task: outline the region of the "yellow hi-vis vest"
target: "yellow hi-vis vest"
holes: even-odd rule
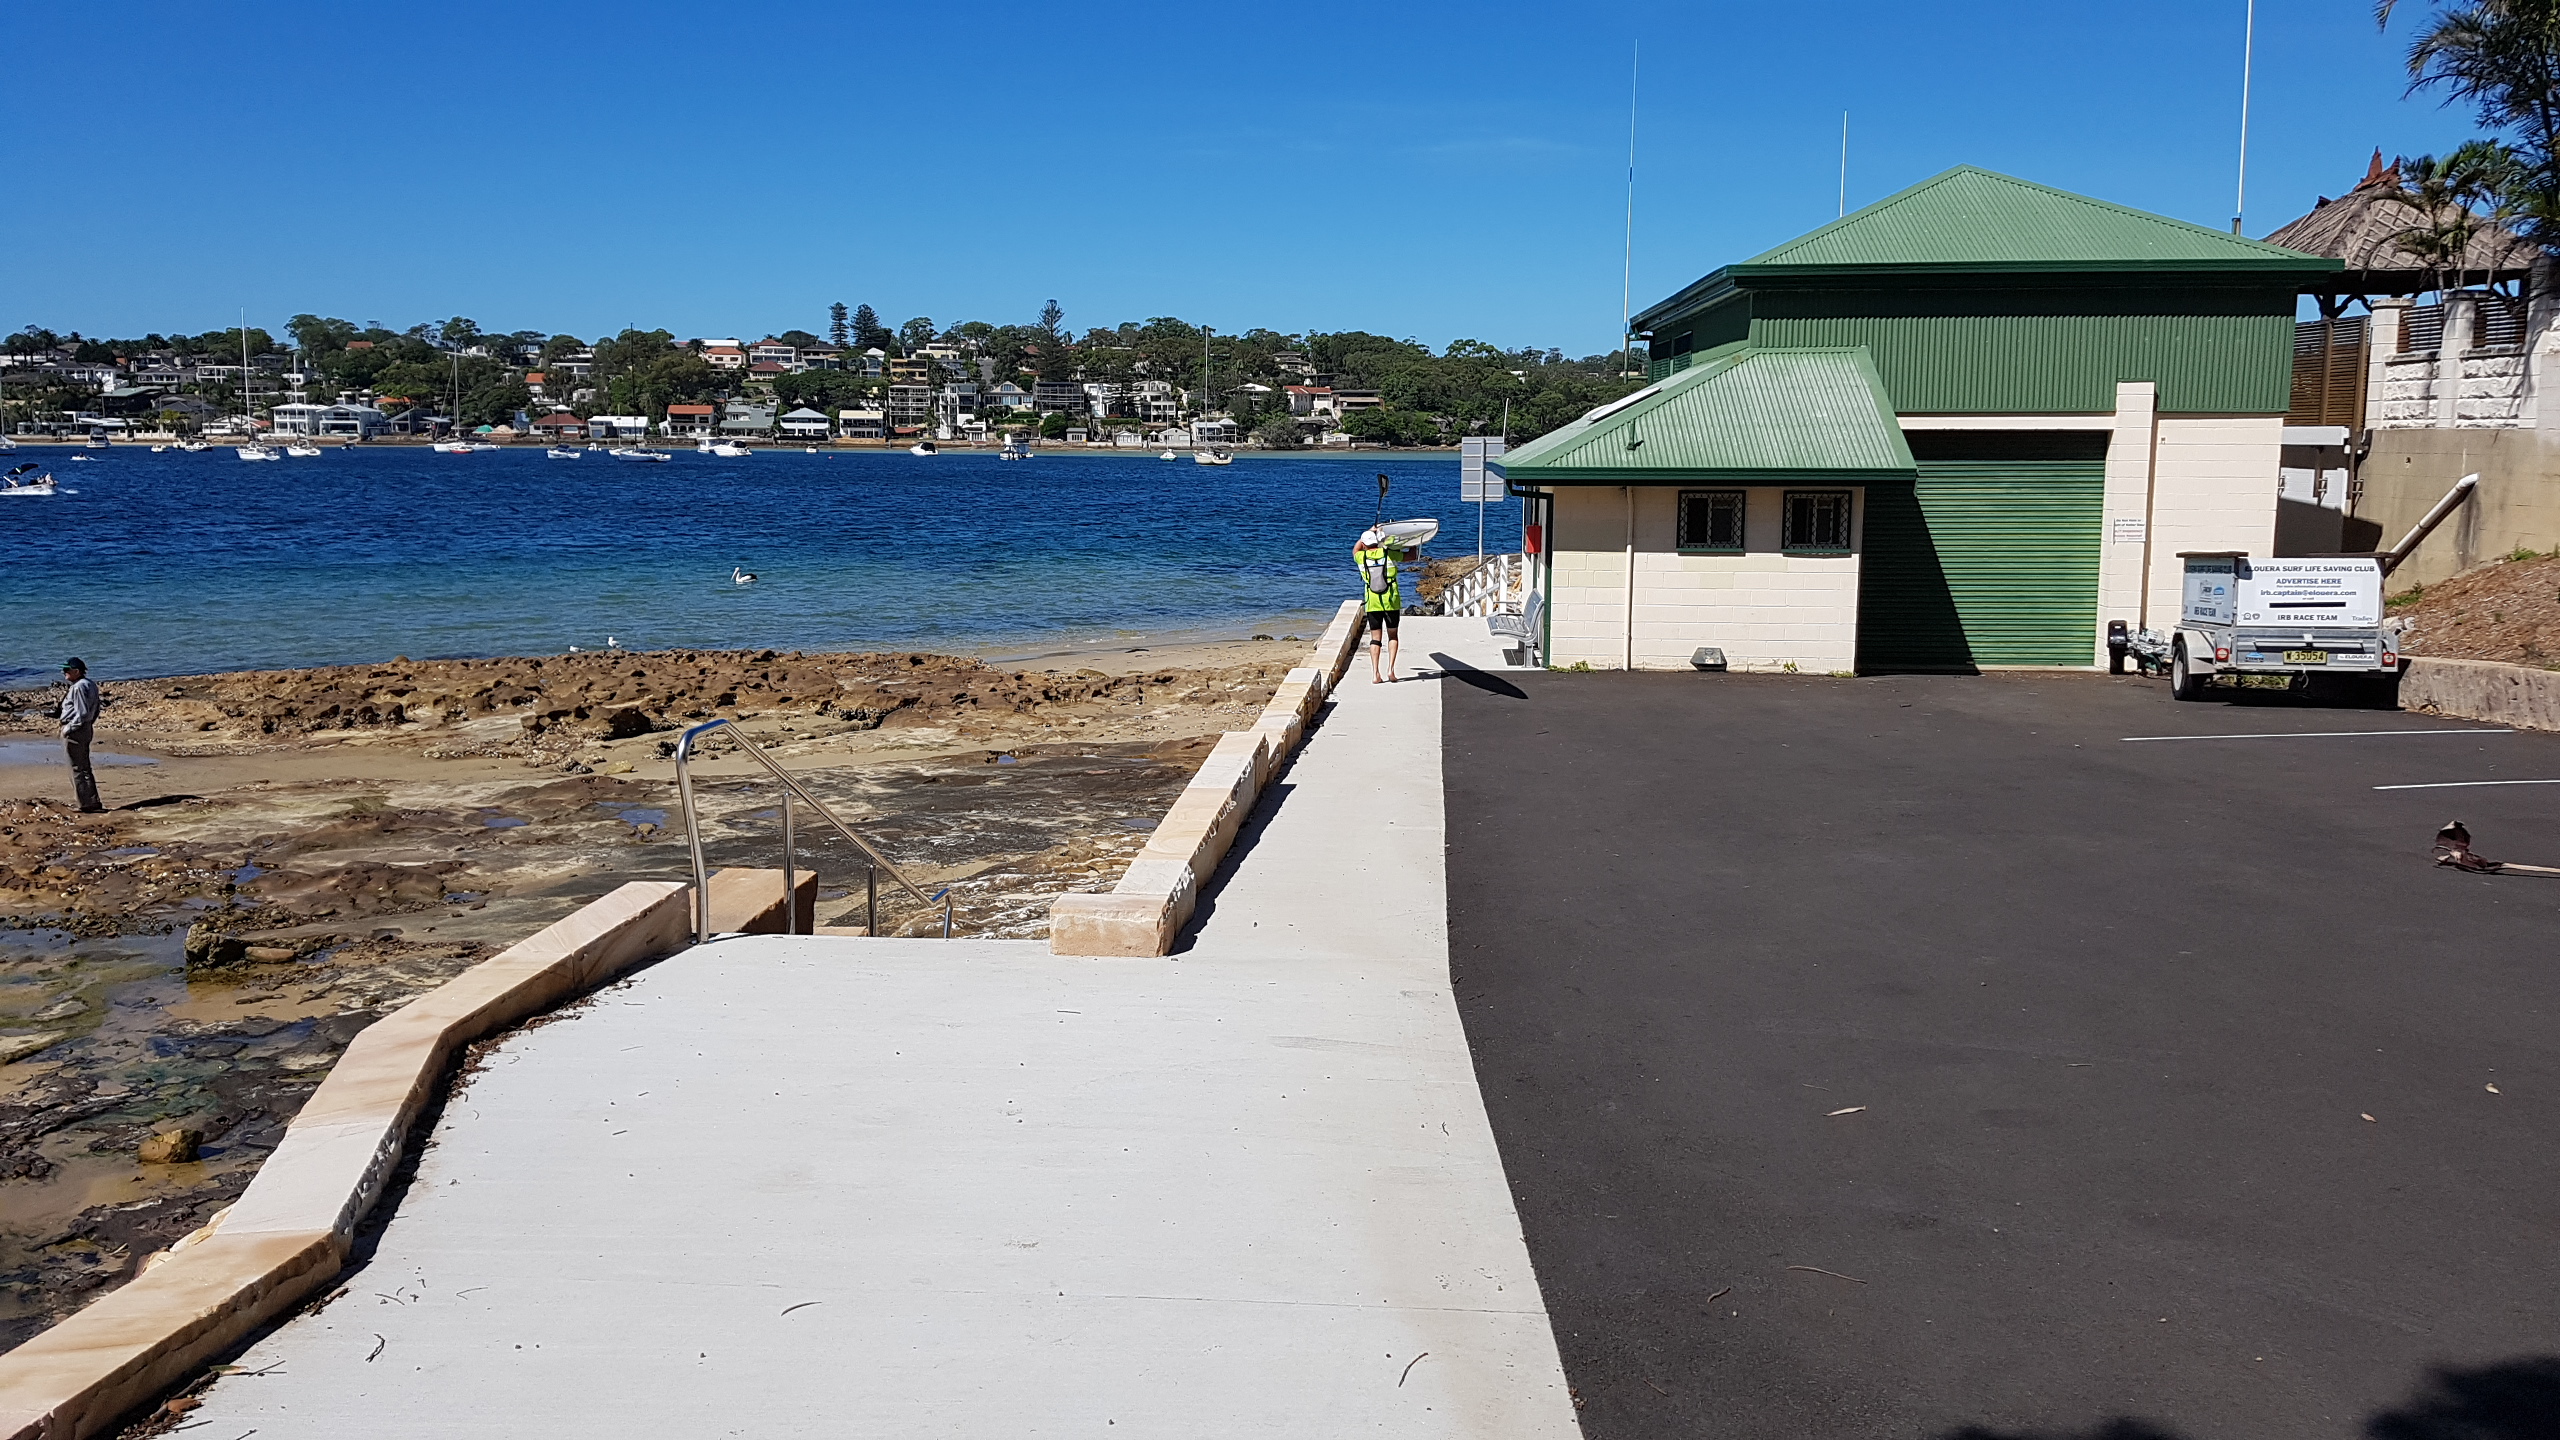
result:
[[[1401,611],[1399,573],[1393,551],[1384,547],[1355,548],[1355,566],[1361,575],[1365,611],[1371,613]],[[1376,590],[1371,579],[1373,566],[1382,566],[1384,591]]]

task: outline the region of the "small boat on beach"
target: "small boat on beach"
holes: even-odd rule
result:
[[[908,453],[920,457],[932,457],[938,453],[935,443],[929,440],[921,440],[911,446]]]
[[[276,450],[263,444],[252,444],[235,447],[240,459],[244,461],[276,461],[282,458]]]
[[[34,476],[28,473],[37,470],[37,464],[30,462],[14,467],[0,475],[0,496],[46,497],[59,493],[50,473]]]
[[[553,447],[546,450],[547,458],[555,460],[576,460],[580,458],[582,452],[574,448]]]
[[[671,457],[669,453],[644,447],[615,449],[608,452],[614,459],[627,461],[646,462],[667,462]]]
[[[1193,452],[1194,464],[1223,466],[1232,464],[1234,460],[1232,452],[1220,449],[1204,449]]]

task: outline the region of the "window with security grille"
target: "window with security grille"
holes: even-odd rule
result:
[[[1679,550],[1697,552],[1741,552],[1744,548],[1745,491],[1683,491],[1679,498],[1676,544]]]
[[[1782,548],[1788,552],[1845,553],[1850,549],[1852,495],[1846,491],[1788,491],[1783,497]]]

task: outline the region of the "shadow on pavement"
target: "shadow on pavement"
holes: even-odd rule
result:
[[[2371,1440],[2552,1440],[2560,1435],[2560,1356],[2530,1356],[2472,1368],[2440,1367],[2430,1372],[2427,1385],[2403,1405],[2372,1417],[2364,1428]]]
[[[2472,1368],[2440,1367],[2431,1371],[2423,1387],[2406,1402],[2370,1417],[2362,1429],[2368,1440],[2560,1440],[2560,1356],[2530,1356]],[[1996,1430],[1975,1426],[1945,1433],[1939,1440],[2188,1440],[2183,1434],[2140,1419],[2117,1417],[2085,1430]]]
[[[1436,676],[1418,676],[1414,678],[1436,678],[1455,679],[1486,693],[1522,700],[1528,699],[1526,692],[1498,675],[1473,668],[1445,654],[1433,652],[1429,658],[1441,668]]]
[[[137,800],[113,808],[120,811],[135,811],[184,803],[202,798],[192,794],[169,794]]]

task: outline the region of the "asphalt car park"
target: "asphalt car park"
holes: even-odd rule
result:
[[[2462,873],[2431,864],[2435,828],[2460,817],[2487,856],[2560,866],[2560,782],[2560,737],[2390,711],[2322,708],[2252,691],[2176,705],[2163,682],[2068,673],[1842,679],[1738,675],[1472,673],[1443,679],[1452,965],[1479,1076],[1587,1435],[2195,1440],[2312,1436],[2509,1440],[2560,1433],[2560,1068],[2559,879]]]

